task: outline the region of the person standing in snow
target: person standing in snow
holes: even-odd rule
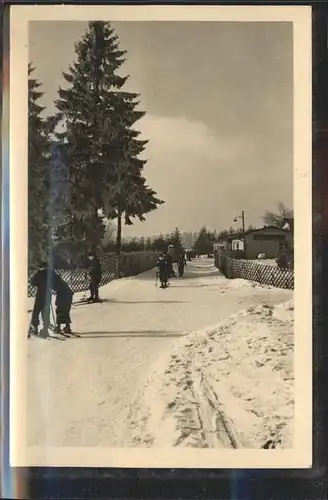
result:
[[[56,333],[61,334],[61,325],[64,324],[65,326],[63,331],[67,334],[72,334],[71,325],[70,310],[71,310],[73,298],[73,293],[71,289],[68,285],[58,274],[54,272],[53,275],[53,289],[56,293],[56,299],[55,303],[56,309]]]
[[[32,333],[37,336],[40,333],[47,336],[48,335],[49,319],[50,307],[47,311],[47,301],[50,306],[50,305],[52,288],[51,290],[51,281],[49,278],[46,263],[40,262],[39,268],[33,275],[30,280],[31,285],[37,289],[36,292],[32,315],[30,330],[29,335]],[[39,325],[39,318],[40,314],[42,315],[43,327],[42,333],[38,329]]]
[[[50,312],[52,291],[56,292],[56,333],[60,333],[61,324],[65,324],[64,333],[71,333],[70,323],[71,325],[70,312],[72,301],[73,293],[65,281],[54,271],[48,267],[46,263],[41,263],[39,269],[32,277],[30,281],[31,285],[37,288],[31,323],[31,329],[33,334],[38,335],[39,317],[41,312],[43,323],[43,328],[40,333],[42,337],[46,337],[50,334],[48,332],[50,320],[49,316]]]
[[[160,288],[166,288],[167,286],[168,279],[169,275],[169,263],[167,258],[167,254],[168,253],[164,252],[159,256],[158,262],[157,260],[157,265],[159,273],[159,277],[161,284]]]
[[[89,274],[90,276],[90,296],[88,299],[89,302],[99,302],[99,287],[102,277],[102,273],[100,261],[96,253],[90,252],[89,256],[90,268]]]
[[[184,269],[186,264],[185,254],[183,253],[181,253],[178,260],[178,269],[179,277],[183,277],[184,273]]]

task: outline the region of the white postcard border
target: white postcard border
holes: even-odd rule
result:
[[[10,244],[11,251],[10,328],[10,462],[12,466],[138,467],[223,468],[306,468],[312,465],[312,197],[311,102],[312,98],[311,79],[311,8],[306,6],[255,6],[114,6],[103,7],[87,6],[30,6],[11,6],[10,13]],[[292,22],[294,35],[294,195],[295,229],[295,425],[294,449],[290,450],[243,450],[155,449],[55,448],[26,448],[26,423],[22,416],[26,415],[27,351],[27,266],[27,101],[28,27],[30,21],[85,21],[94,20],[129,21],[153,20],[196,21]]]

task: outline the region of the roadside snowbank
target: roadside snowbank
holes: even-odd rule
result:
[[[176,446],[210,448],[292,448],[294,407],[293,384],[293,302],[289,301],[274,307],[265,303],[247,309],[232,316],[227,320],[205,330],[190,334],[172,346],[169,355],[164,357],[152,367],[143,393],[138,395],[133,413],[129,422],[129,432],[134,446]]]

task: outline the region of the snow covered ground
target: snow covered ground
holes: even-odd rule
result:
[[[172,280],[169,289],[163,290],[155,285],[155,269],[135,277],[113,281],[101,289],[101,296],[105,301],[100,304],[74,304],[72,311],[73,328],[82,336],[64,341],[33,338],[28,341],[28,404],[27,425],[29,446],[74,446],[107,447],[153,446],[238,447],[242,446],[261,447],[273,436],[277,446],[290,446],[293,409],[293,339],[292,292],[263,286],[241,280],[228,281],[215,269],[211,260],[201,259],[187,264],[185,278]],[[288,301],[287,305],[276,306]]]
[[[151,371],[143,393],[136,402],[140,412],[137,419],[135,408],[132,413],[131,430],[135,426],[134,442],[140,446],[176,446],[208,448],[292,448],[294,407],[293,388],[293,302],[289,301],[278,306],[261,305],[249,308],[232,316],[227,320],[212,327],[191,334],[175,345]],[[144,425],[140,434],[140,424]]]

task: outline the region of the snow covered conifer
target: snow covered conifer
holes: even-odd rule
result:
[[[44,258],[48,249],[50,234],[49,206],[50,194],[50,162],[51,140],[50,134],[53,127],[53,119],[42,118],[42,113],[45,108],[37,103],[44,93],[40,91],[41,82],[31,76],[35,69],[30,62],[28,69],[28,250],[29,267],[35,265],[38,259]]]
[[[175,249],[179,250],[180,253],[183,249],[182,236],[180,230],[177,228],[175,228],[175,229],[171,234],[169,237],[169,244],[174,245]]]
[[[194,249],[195,251],[201,253],[199,254],[204,254],[211,253],[213,246],[213,242],[211,236],[209,232],[205,226],[203,226],[200,230],[197,238],[194,245]]]
[[[120,51],[118,37],[108,22],[90,22],[87,31],[75,47],[76,59],[64,76],[68,85],[68,89],[59,89],[59,98],[56,103],[60,118],[64,121],[66,131],[58,136],[67,142],[67,160],[70,166],[70,176],[72,199],[72,210],[76,218],[80,220],[86,238],[91,239],[90,243],[94,245],[102,239],[104,233],[96,235],[93,232],[100,208],[107,218],[118,218],[117,229],[117,253],[120,253],[122,230],[122,218],[127,225],[132,223],[131,219],[137,217],[143,221],[143,214],[155,209],[162,202],[155,197],[156,193],[146,185],[146,180],[141,174],[145,162],[137,157],[143,152],[147,141],[138,139],[139,132],[131,128],[145,113],[136,109],[139,103],[137,94],[120,90],[129,77],[119,75],[119,70],[125,60],[126,51]]]

